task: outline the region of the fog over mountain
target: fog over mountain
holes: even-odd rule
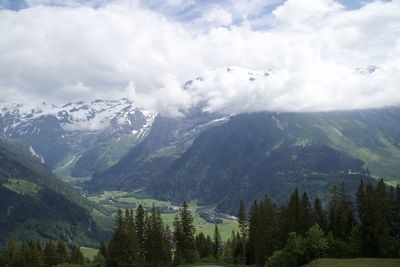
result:
[[[318,111],[383,107],[400,104],[398,89],[400,82],[400,1],[382,1],[366,2],[355,8],[346,1],[321,0],[251,1],[245,5],[240,1],[182,1],[166,1],[161,6],[155,1],[14,1],[0,1],[0,33],[0,78],[1,102],[42,101],[58,104],[84,100],[128,98],[145,109],[171,116],[181,116],[183,111],[202,103],[205,111],[233,114],[256,111]],[[194,80],[189,89],[185,84],[188,80]]]

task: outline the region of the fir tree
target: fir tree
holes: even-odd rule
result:
[[[327,227],[326,216],[325,212],[322,207],[321,201],[317,196],[314,201],[314,210],[313,208],[314,216],[314,222],[318,224],[323,230],[326,230]]]
[[[195,229],[193,223],[193,217],[186,202],[184,202],[181,209],[180,208],[179,214],[175,218],[174,223],[175,233],[174,231],[175,247],[175,261],[177,264],[186,263],[192,263],[195,259],[194,239]]]
[[[71,251],[70,261],[68,262],[75,264],[83,264],[84,262],[84,257],[79,247],[75,244],[74,244]]]
[[[246,240],[248,235],[248,224],[246,212],[245,206],[242,200],[240,203],[238,214],[238,220],[240,232],[241,235],[243,240]]]
[[[220,233],[217,224],[215,224],[214,236],[213,249],[213,255],[215,259],[219,259],[221,255],[222,251],[222,243]]]
[[[68,249],[66,245],[63,241],[58,241],[56,250],[57,258],[58,263],[66,263],[68,260]]]
[[[44,253],[44,262],[46,267],[50,267],[59,263],[57,261],[57,256],[56,249],[53,243],[54,242],[48,241],[45,245],[43,253]]]
[[[139,205],[136,210],[136,214],[135,219],[136,224],[137,238],[140,250],[140,253],[142,257],[144,257],[145,251],[145,218],[146,214],[142,204],[139,204]]]

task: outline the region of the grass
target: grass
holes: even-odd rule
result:
[[[95,257],[98,252],[98,249],[91,248],[87,247],[80,247],[80,249],[85,258],[87,258],[92,261],[94,257]]]
[[[36,184],[23,179],[19,179],[9,178],[7,182],[8,183],[3,184],[3,186],[19,194],[35,195],[40,189],[41,187]]]
[[[400,259],[384,259],[364,258],[358,258],[354,259],[318,259],[305,266],[307,267],[400,267]]]

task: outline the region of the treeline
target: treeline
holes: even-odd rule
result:
[[[236,264],[243,264],[273,267],[278,266],[299,266],[317,258],[325,257],[334,258],[375,257],[400,257],[400,187],[388,189],[382,180],[375,186],[370,183],[365,185],[361,179],[357,194],[352,197],[346,190],[344,183],[332,188],[329,203],[323,209],[321,201],[318,197],[311,201],[305,191],[302,195],[296,188],[291,195],[287,205],[279,207],[267,197],[251,206],[249,214],[246,214],[243,203],[241,203],[239,213],[240,234],[233,235],[226,245],[231,248],[227,255],[226,260]]]
[[[194,217],[185,201],[175,217],[172,230],[163,222],[159,209],[155,207],[146,212],[140,204],[136,210],[118,210],[115,220],[115,229],[112,237],[108,244],[101,244],[99,251],[91,263],[85,263],[78,247],[74,246],[70,254],[61,241],[56,246],[49,242],[43,248],[39,242],[25,242],[18,246],[11,239],[1,254],[0,266],[52,266],[62,263],[58,266],[75,266],[118,267],[122,266],[157,267],[190,264],[198,261],[209,262],[223,262],[239,265],[253,265],[271,267],[279,267],[300,266],[314,259],[323,257],[338,258],[367,257],[400,257],[400,187],[387,189],[382,179],[376,186],[369,183],[365,186],[361,179],[357,194],[352,196],[348,193],[344,184],[332,188],[330,199],[324,207],[320,199],[310,200],[306,192],[300,193],[297,189],[293,191],[286,205],[278,206],[268,197],[253,203],[248,213],[242,201],[238,213],[239,231],[233,233],[226,243],[222,243],[217,224],[212,237],[196,232],[193,221]],[[72,263],[78,265],[67,265]]]
[[[5,267],[48,267],[66,264],[72,264],[81,265],[85,263],[85,260],[78,246],[74,245],[69,249],[63,241],[59,241],[56,243],[49,241],[44,244],[38,241],[27,241],[17,244],[14,238],[9,239],[5,248],[0,252],[0,266]]]

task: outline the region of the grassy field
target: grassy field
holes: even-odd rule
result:
[[[3,186],[19,194],[25,194],[32,195],[36,194],[39,190],[41,188],[37,184],[30,182],[26,180],[20,179],[15,179],[12,178],[8,179],[7,183],[3,184]]]
[[[98,249],[91,248],[87,247],[80,247],[80,249],[85,258],[87,258],[91,260],[93,260],[93,259],[96,255],[98,253]]]
[[[319,259],[312,262],[305,267],[400,267],[400,259],[382,259],[364,258],[360,258],[358,259]]]
[[[113,225],[113,215],[118,208],[130,208],[134,209],[141,203],[146,209],[150,209],[154,205],[160,208],[178,205],[171,202],[158,200],[145,197],[141,197],[132,193],[120,191],[105,191],[102,193],[88,196],[88,199],[104,206],[109,212],[109,214],[104,214],[96,210],[92,211],[92,215],[100,225],[106,228],[111,228]],[[214,224],[208,222],[199,216],[199,212],[211,211],[215,209],[215,205],[199,206],[196,201],[191,201],[189,204],[189,208],[193,211],[195,228],[197,233],[203,232],[206,235],[210,235],[212,238],[214,231]],[[230,237],[233,230],[238,231],[238,225],[237,221],[223,218],[221,224],[218,225],[222,240],[226,240]],[[168,226],[173,227],[173,221],[176,213],[162,213],[163,220]]]

